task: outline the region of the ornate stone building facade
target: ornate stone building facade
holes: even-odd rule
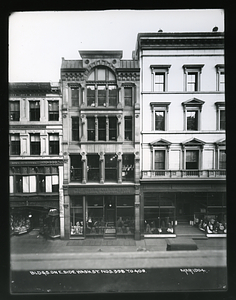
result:
[[[63,120],[63,138],[64,176],[63,182],[64,196],[64,204],[61,208],[64,222],[61,236],[65,238],[83,238],[91,236],[109,237],[120,236],[129,236],[140,239],[140,212],[139,189],[140,130],[139,79],[139,63],[135,60],[122,60],[122,51],[80,51],[81,60],[68,60],[62,59],[61,72],[61,77],[63,104],[62,110]]]
[[[51,237],[60,237],[59,202],[63,200],[62,180],[63,176],[63,159],[61,146],[62,142],[62,134],[61,97],[59,84],[41,83],[10,83],[9,88],[9,125],[10,173],[10,199],[11,233],[20,234],[36,228],[42,233],[46,225]]]

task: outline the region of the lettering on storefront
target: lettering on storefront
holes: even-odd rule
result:
[[[134,192],[134,188],[87,188],[69,188],[69,194],[72,195],[76,194],[85,195],[119,195],[121,194],[123,195],[132,194],[133,196]]]

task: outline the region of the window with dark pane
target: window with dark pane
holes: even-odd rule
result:
[[[10,137],[10,151],[11,155],[20,155],[20,134],[11,134]]]
[[[87,106],[93,106],[91,107],[95,106],[95,86],[93,85],[88,85],[87,88]]]
[[[87,176],[88,182],[99,182],[100,178],[99,165],[99,155],[97,154],[88,154],[87,157]]]
[[[47,176],[43,175],[38,175],[38,189],[39,193],[45,193],[46,191],[46,179],[45,177]]]
[[[198,130],[198,111],[187,111],[186,116],[187,114],[187,130]]]
[[[155,111],[155,130],[165,130],[165,112],[163,111]]]
[[[220,150],[219,153],[219,169],[226,169],[226,150]]]
[[[165,168],[165,150],[156,150],[155,153],[155,170],[164,170]]]
[[[20,101],[10,101],[9,109],[10,115],[10,121],[19,121],[20,119]]]
[[[117,118],[115,117],[109,117],[109,140],[112,141],[112,140],[115,141],[117,140]]]
[[[58,155],[59,153],[59,134],[49,134],[49,154],[52,155]]]
[[[30,101],[29,106],[30,104],[30,121],[40,121],[40,102],[38,101]]]
[[[199,169],[199,151],[197,150],[187,150],[186,153],[186,169]]]
[[[79,106],[79,89],[77,88],[71,88],[71,98],[72,106]]]
[[[79,117],[72,117],[72,141],[79,141]]]
[[[59,119],[59,101],[49,101],[48,104],[49,120],[50,121],[58,121]]]
[[[33,155],[40,155],[41,150],[40,147],[40,134],[31,134],[30,137],[30,154]]]
[[[102,141],[106,141],[106,117],[99,117],[98,120],[98,140]]]
[[[70,155],[70,179],[72,182],[75,181],[82,182],[82,161],[80,153],[78,156],[78,154],[76,155]]]
[[[125,106],[131,107],[132,105],[132,87],[125,87],[124,90],[124,98]]]
[[[225,130],[226,128],[226,123],[225,114],[225,110],[220,110],[220,130]]]
[[[109,85],[108,88],[109,105],[110,106],[114,106],[114,108],[117,104],[117,87],[114,85]]]
[[[127,182],[125,181],[133,182],[134,180],[134,154],[123,154],[122,157],[122,181]]]
[[[95,118],[93,117],[87,117],[87,137],[88,141],[95,141]]]
[[[124,121],[125,119],[125,133],[124,131],[125,136],[125,140],[128,141],[132,141],[132,116],[125,116]]]
[[[16,193],[23,193],[23,180],[22,175],[16,175],[15,178],[15,185]]]
[[[108,182],[117,182],[117,155],[115,154],[106,154],[105,157],[105,181]]]

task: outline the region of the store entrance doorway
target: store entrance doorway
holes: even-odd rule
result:
[[[108,227],[115,227],[116,225],[116,204],[115,197],[113,196],[106,196],[105,199],[105,223],[106,223]]]

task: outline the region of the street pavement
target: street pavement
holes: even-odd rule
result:
[[[59,239],[51,240],[46,240],[41,236],[27,234],[23,236],[12,236],[10,245],[11,247],[11,270],[29,270],[44,269],[46,270],[82,268],[87,269],[96,268],[100,269],[115,268],[134,268],[177,267],[192,267],[213,266],[226,267],[226,239],[222,238],[198,239],[194,240],[198,249],[194,251],[166,251],[168,239],[146,239],[138,241],[130,239],[124,239],[106,240],[102,239],[72,240],[63,240]]]
[[[104,293],[133,292],[200,291],[227,291],[227,273],[226,238],[193,239],[197,246],[197,250],[181,251],[167,251],[167,244],[171,239],[164,238],[158,239],[146,239],[138,241],[131,239],[120,239],[108,240],[102,239],[70,240],[52,239],[46,240],[32,232],[21,236],[12,236],[10,240],[11,263],[10,288],[12,294],[69,293]]]

